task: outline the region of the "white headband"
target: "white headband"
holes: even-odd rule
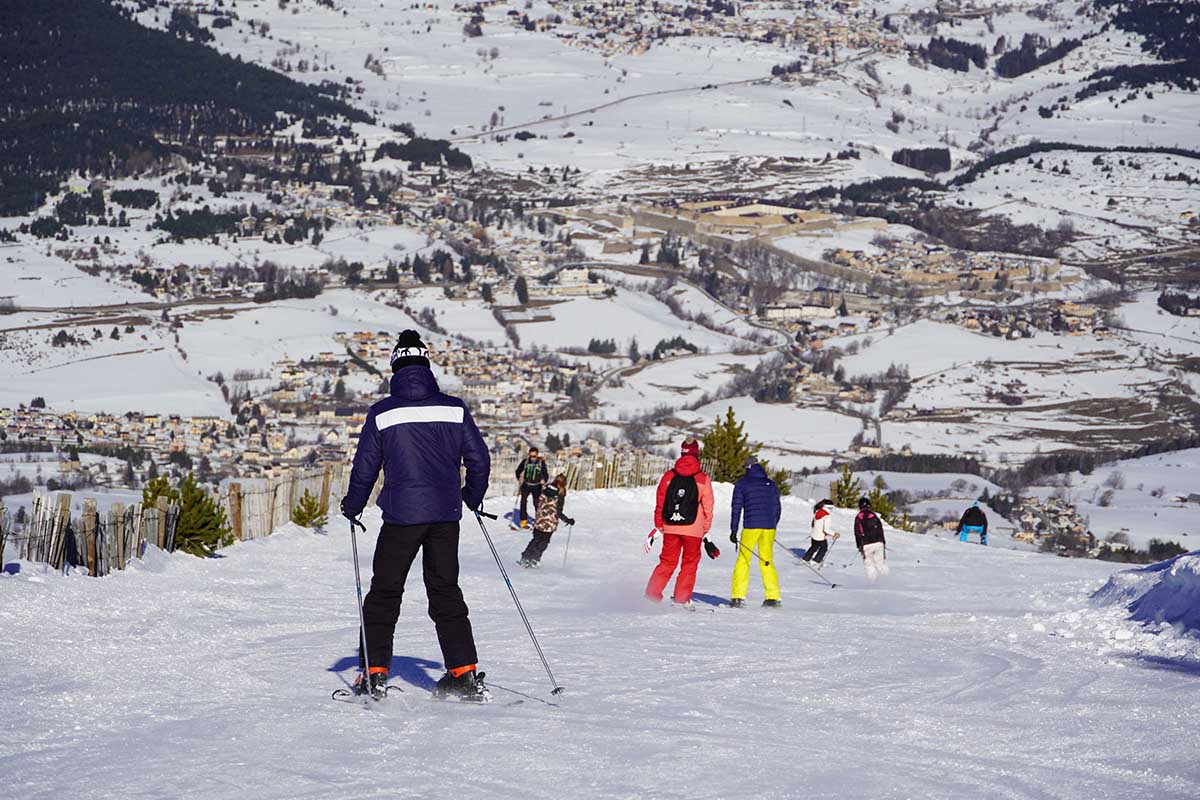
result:
[[[414,346],[412,347],[396,348],[391,355],[390,363],[394,364],[398,359],[406,357],[423,357],[428,359],[429,352],[427,348],[423,347]]]

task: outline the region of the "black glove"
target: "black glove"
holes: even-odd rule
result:
[[[737,530],[730,533],[730,540],[734,545],[738,544]]]
[[[347,504],[347,499],[343,498],[340,504],[341,514],[350,521],[357,521],[358,516],[361,514],[361,510],[354,512],[351,511]]]
[[[564,521],[568,523],[568,525],[573,526],[576,524],[574,519],[572,518],[564,518]]]
[[[482,501],[473,503],[469,497],[468,498],[467,488],[463,487],[461,491],[461,497],[464,504],[473,512],[479,512],[482,507]]]
[[[703,545],[706,553],[710,559],[717,559],[720,555],[720,551],[717,546],[706,538],[703,541]]]

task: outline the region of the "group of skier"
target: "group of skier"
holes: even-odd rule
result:
[[[681,444],[681,458],[661,477],[656,494],[655,525],[647,540],[647,553],[658,535],[662,535],[662,551],[645,590],[646,597],[660,603],[667,583],[678,568],[673,594],[673,603],[690,607],[702,545],[712,559],[721,553],[707,537],[713,521],[713,494],[711,481],[701,468],[698,443],[690,437]],[[730,607],[745,608],[752,559],[758,560],[764,593],[763,607],[776,608],[782,606],[778,574],[774,564],[774,543],[782,508],[779,489],[755,456],[746,458],[744,474],[733,487],[730,518],[730,540],[738,549],[731,582]],[[855,539],[870,582],[888,573],[883,523],[871,508],[870,499],[862,497],[854,524]],[[820,569],[828,552],[830,537],[836,541],[838,534],[831,529],[830,500],[820,500],[814,508],[810,541],[801,560]]]
[[[480,516],[492,466],[488,449],[463,400],[441,392],[430,366],[429,353],[416,330],[403,331],[391,355],[390,395],[371,406],[361,432],[346,495],[341,502],[341,513],[356,525],[382,469],[385,478],[377,501],[384,521],[375,548],[370,589],[363,601],[359,646],[360,671],[353,685],[355,695],[385,695],[395,632],[407,576],[420,550],[429,616],[434,622],[446,670],[433,689],[434,697],[479,702],[491,700],[478,661],[468,610],[458,583],[458,543],[463,505]],[[662,551],[645,589],[646,598],[659,602],[675,570],[674,603],[690,606],[702,549],[713,559],[721,552],[707,537],[714,519],[713,483],[700,464],[700,443],[690,436],[682,443],[680,456],[657,486],[654,525],[646,549],[661,535]],[[759,560],[767,608],[782,604],[772,548],[781,513],[780,491],[753,456],[745,461],[745,473],[733,489],[730,540],[739,548],[732,579],[731,606],[744,607],[752,557]],[[525,567],[537,567],[561,521],[574,526],[574,520],[563,513],[568,481],[562,473],[550,479],[548,467],[535,446],[516,468],[518,508],[512,513],[515,528],[532,528],[532,536],[518,562]],[[870,581],[888,572],[883,524],[863,497],[854,525],[855,539]],[[836,534],[831,528],[830,501],[823,500],[814,508],[810,544],[802,558],[819,569]],[[528,499],[534,500],[534,515],[530,524]]]

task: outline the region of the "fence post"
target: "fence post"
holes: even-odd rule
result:
[[[297,491],[300,479],[300,471],[294,469],[289,471],[288,476],[288,499],[286,509],[286,516],[290,522],[291,511],[298,503]]]
[[[333,471],[332,465],[327,464],[324,469],[323,480],[320,501],[321,513],[328,513],[332,485]]]
[[[165,549],[165,545],[167,522],[167,512],[169,505],[166,496],[159,496],[155,502],[155,506],[158,512],[157,517],[157,526],[156,537],[157,547],[161,549]]]
[[[114,557],[117,569],[122,571],[125,567],[126,547],[125,518],[125,505],[119,502],[113,504],[110,509],[109,535],[112,540]]]
[[[48,562],[56,569],[62,570],[65,562],[66,537],[69,527],[71,494],[61,493],[57,496],[55,511],[53,516],[50,555]]]
[[[4,559],[5,541],[8,530],[8,528],[5,523],[5,509],[2,500],[0,500],[0,567],[2,567],[4,563]]]
[[[235,539],[238,541],[243,541],[242,501],[242,485],[239,483],[231,483],[229,486],[229,497],[230,521]]]
[[[86,553],[85,557],[89,576],[97,576],[97,553],[96,530],[97,516],[96,499],[87,497],[83,502],[82,515],[82,521]]]

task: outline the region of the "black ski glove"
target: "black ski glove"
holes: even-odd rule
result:
[[[478,512],[482,510],[482,500],[474,504],[468,496],[467,488],[464,486],[462,489],[460,494],[463,502],[472,512]]]
[[[731,532],[730,536],[730,540],[734,545],[738,544],[738,538],[736,530]]]
[[[358,516],[361,514],[361,510],[357,512],[352,512],[348,507],[346,498],[343,498],[340,504],[340,508],[342,516],[351,521],[357,521]]]
[[[573,526],[576,524],[574,519],[572,518],[564,518],[564,521],[568,523],[568,525]]]
[[[704,538],[703,545],[706,553],[710,559],[717,559],[720,555],[720,551],[717,546],[706,538]]]

